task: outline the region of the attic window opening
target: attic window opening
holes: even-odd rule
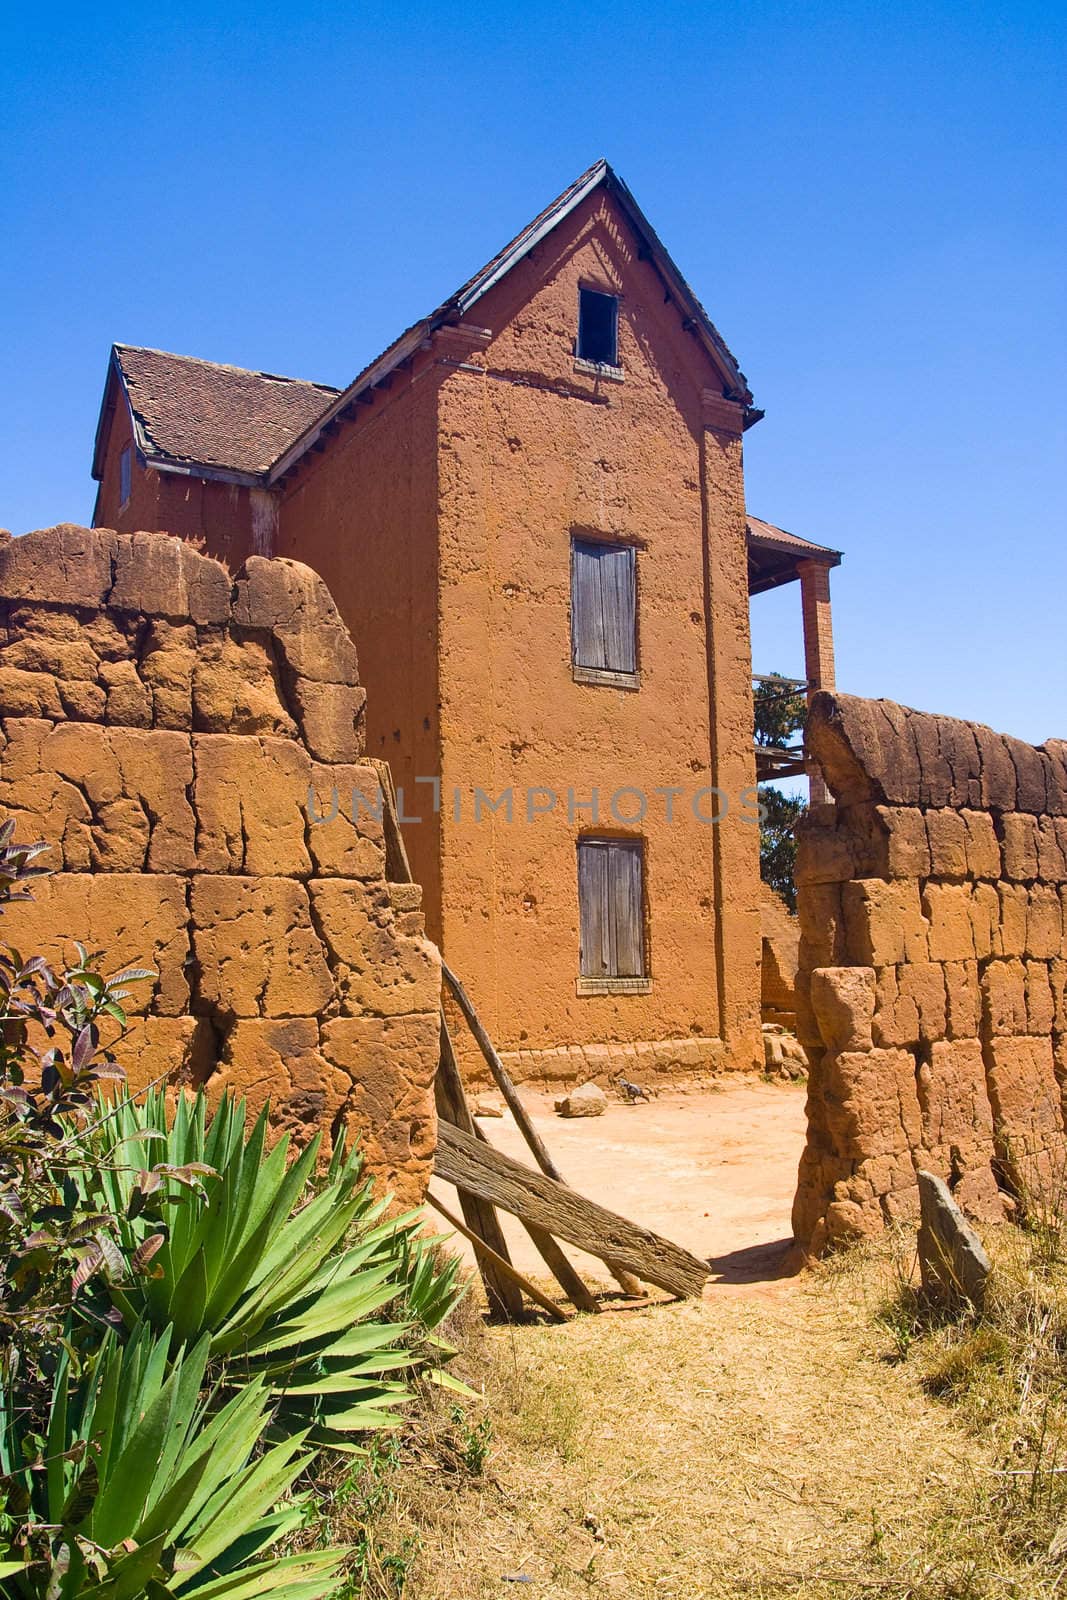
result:
[[[132,485],[132,454],[131,447],[127,446],[121,452],[119,462],[119,477],[120,509],[124,509],[130,500]]]
[[[579,288],[579,322],[576,354],[578,358],[599,365],[618,367],[618,297],[591,289]]]

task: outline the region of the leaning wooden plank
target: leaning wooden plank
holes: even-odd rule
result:
[[[502,1259],[510,1266],[508,1248],[499,1219],[491,1203],[460,1188],[458,1196],[463,1215],[469,1227],[487,1246],[487,1253],[477,1260],[485,1288],[491,1314],[515,1321],[522,1313],[521,1293],[512,1278],[498,1268],[497,1263]],[[443,1013],[440,1020],[440,1058],[434,1086],[440,1128],[443,1122],[458,1127],[469,1134],[476,1133]]]
[[[513,1081],[505,1068],[460,980],[452,973],[446,963],[442,962],[442,975],[481,1050],[492,1075],[542,1172],[559,1183],[566,1182],[533,1124]],[[606,1263],[625,1293],[632,1296],[641,1295],[641,1285],[619,1262],[611,1261]],[[576,1285],[561,1278],[554,1264],[548,1262],[564,1290],[581,1310],[599,1309],[595,1301],[583,1304],[571,1291]]]
[[[484,1131],[472,1117],[445,1019],[442,1013],[440,1063],[434,1085],[439,1115],[450,1124],[473,1134],[485,1143],[489,1142]],[[602,1308],[554,1239],[541,1230],[524,1223],[527,1232],[563,1291],[579,1311],[598,1314]],[[495,1253],[510,1262],[510,1254],[495,1210],[489,1203],[464,1191],[459,1191],[460,1204],[467,1222]],[[502,1279],[496,1274],[491,1258],[487,1256],[479,1265],[493,1314],[513,1317],[518,1313],[512,1302],[516,1294],[513,1284],[506,1277]]]
[[[469,1240],[478,1256],[498,1272],[511,1280],[556,1321],[564,1322],[568,1320],[562,1309],[522,1274],[508,1261],[494,1251],[477,1233],[462,1222],[440,1201],[429,1190],[426,1197],[429,1204],[443,1216],[458,1232]]]
[[[508,1247],[493,1205],[465,1191],[457,1192],[465,1220],[489,1248],[478,1261],[492,1315],[514,1318],[522,1312],[521,1297],[511,1279],[499,1272],[493,1262],[502,1259],[510,1265]],[[435,1098],[439,1117],[467,1132],[486,1137],[473,1121],[445,1019],[442,1011],[439,1068],[435,1078]],[[388,762],[372,758],[382,794],[387,870],[394,881],[413,882],[410,865],[400,827],[395,787]],[[579,1310],[594,1314],[602,1309],[556,1241],[542,1231],[525,1224],[527,1232],[566,1295]],[[530,1125],[509,1078],[492,1051],[519,1109],[518,1122],[524,1133]],[[620,1277],[623,1289],[631,1293],[639,1292],[639,1284],[631,1287]],[[559,1177],[542,1145],[551,1176]],[[473,1008],[463,991],[463,999],[473,1016]]]
[[[585,1198],[562,1184],[530,1169],[457,1129],[440,1123],[434,1171],[440,1177],[479,1196],[605,1261],[610,1260],[670,1293],[681,1296],[700,1296],[708,1276],[708,1266],[679,1246]]]
[[[461,982],[442,960],[442,975],[480,1048],[493,1077],[542,1171],[559,1182],[563,1181],[548,1151],[532,1123],[513,1082],[502,1063]]]
[[[562,1289],[578,1310],[592,1314],[600,1314],[601,1306],[567,1257],[557,1241],[548,1233],[524,1219],[520,1219],[532,1241]]]

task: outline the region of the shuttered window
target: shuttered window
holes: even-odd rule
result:
[[[132,457],[130,447],[125,447],[120,454],[119,470],[120,484],[120,507],[125,507],[130,498],[132,487]]]
[[[640,841],[582,839],[578,843],[578,874],[581,936],[580,974],[588,978],[645,977],[643,914],[643,847]]]
[[[616,296],[582,287],[579,292],[579,326],[576,354],[580,358],[599,365],[617,366],[618,361],[617,333],[618,313],[618,300]]]
[[[632,547],[610,545],[574,538],[572,542],[572,663],[577,668],[626,674],[636,674],[636,553]]]

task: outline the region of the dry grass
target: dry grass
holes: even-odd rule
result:
[[[850,1255],[763,1297],[719,1291],[705,1302],[578,1319],[564,1327],[486,1328],[469,1303],[453,1336],[462,1346],[460,1370],[485,1396],[480,1407],[434,1391],[409,1435],[339,1488],[331,1533],[360,1541],[362,1595],[410,1600],[473,1600],[528,1594],[560,1600],[597,1595],[672,1600],[796,1596],[803,1600],[1048,1600],[1067,1588],[1067,1454],[1064,1424],[1067,1270],[1049,1237],[1004,1227],[992,1242],[998,1270],[985,1319],[930,1322],[910,1284],[913,1236]]]

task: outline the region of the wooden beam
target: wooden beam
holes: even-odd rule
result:
[[[535,1128],[512,1079],[504,1066],[460,981],[442,960],[442,974],[488,1064],[490,1071],[542,1172],[558,1183],[566,1182]],[[620,1264],[608,1262],[609,1268],[626,1294],[636,1296],[641,1294],[641,1284]],[[566,1284],[562,1285],[570,1298],[575,1299]],[[587,1305],[581,1309],[592,1309]]]
[[[560,1183],[564,1180],[531,1120],[519,1096],[515,1085],[500,1059],[461,982],[442,960],[442,974],[488,1065],[491,1073],[540,1168],[547,1176]]]
[[[383,830],[385,835],[387,876],[393,882],[414,882],[399,820],[396,792],[389,763],[379,758],[368,757],[368,762],[377,771],[383,799]]]
[[[473,1230],[460,1221],[444,1204],[428,1191],[426,1197],[428,1203],[444,1217],[460,1234],[468,1239],[481,1260],[483,1275],[487,1267],[511,1280],[556,1321],[565,1323],[568,1319],[563,1310],[514,1267],[510,1262],[499,1255]]]
[[[439,1117],[486,1143],[487,1136],[471,1114],[445,1018],[442,1013],[440,1062],[435,1082],[435,1094]],[[527,1232],[561,1288],[577,1309],[589,1313],[600,1313],[601,1307],[555,1240],[534,1226],[524,1223]],[[495,1209],[485,1201],[466,1191],[459,1191],[460,1204],[468,1223],[496,1253],[510,1261],[510,1254]],[[481,1270],[491,1308],[497,1314],[513,1317],[517,1314],[507,1281],[499,1282],[493,1274],[492,1263],[488,1260]]]
[[[477,1263],[483,1279],[491,1314],[515,1321],[522,1313],[521,1295],[512,1280],[496,1265],[502,1260],[510,1264],[508,1248],[498,1216],[491,1203],[460,1188],[458,1196],[463,1215],[469,1227],[486,1245],[488,1254]],[[438,1118],[471,1134],[476,1132],[465,1095],[445,1019],[442,1013],[440,1021],[440,1058],[434,1085]]]
[[[583,1197],[565,1185],[529,1169],[463,1131],[440,1123],[434,1169],[438,1176],[575,1245],[602,1260],[613,1261],[647,1281],[677,1296],[699,1296],[710,1273],[706,1264],[681,1247]]]

